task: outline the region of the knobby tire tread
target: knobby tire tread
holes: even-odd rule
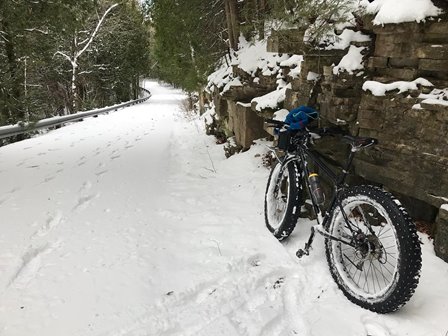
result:
[[[293,231],[299,218],[301,206],[300,201],[303,189],[302,186],[302,174],[300,174],[299,166],[297,162],[291,161],[286,168],[288,170],[289,184],[290,188],[286,213],[282,222],[278,228],[273,228],[269,222],[267,209],[268,205],[267,202],[270,185],[276,181],[272,181],[276,166],[272,168],[271,172],[269,176],[265,194],[264,206],[265,222],[266,226],[273,235],[280,241],[288,238]],[[277,165],[281,164],[279,161]]]
[[[395,228],[400,246],[400,254],[398,264],[398,280],[392,292],[387,292],[381,300],[373,303],[353,296],[347,288],[339,274],[333,261],[337,257],[332,255],[331,242],[328,238],[325,240],[326,250],[326,255],[332,276],[339,288],[350,301],[366,309],[379,313],[389,313],[397,310],[407,303],[414,293],[419,281],[422,263],[420,242],[415,225],[406,211],[400,204],[393,195],[377,187],[371,186],[358,186],[347,189],[340,199],[357,195],[370,197],[374,200],[382,205],[392,220]],[[330,226],[332,221],[328,221]]]

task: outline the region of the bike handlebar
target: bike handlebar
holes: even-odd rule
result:
[[[323,136],[327,136],[342,135],[347,134],[341,128],[336,126],[337,127],[328,127],[307,129],[301,130],[303,131],[307,131],[318,134],[318,135]],[[272,119],[266,118],[264,119],[265,123],[272,124],[267,127],[278,127],[289,126],[289,124],[283,121]]]

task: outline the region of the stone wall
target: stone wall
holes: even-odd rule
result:
[[[354,163],[354,170],[356,175],[370,182],[381,185],[400,196],[412,215],[416,218],[433,223],[436,250],[439,256],[448,261],[448,224],[446,211],[439,210],[443,204],[448,202],[448,106],[437,104],[421,103],[420,93],[428,93],[431,89],[421,87],[417,91],[400,94],[394,91],[379,98],[361,89],[365,80],[373,80],[385,83],[397,81],[412,81],[419,77],[427,79],[438,89],[448,88],[448,24],[445,18],[441,21],[422,23],[408,23],[379,26],[365,25],[363,31],[371,34],[373,40],[365,56],[366,71],[351,75],[344,73],[335,75],[329,59],[320,57],[320,67],[316,66],[316,56],[307,50],[300,79],[293,83],[293,90],[287,93],[287,104],[289,108],[297,104],[308,104],[316,106],[321,111],[321,117],[329,124],[343,126],[353,135],[377,137],[380,144],[373,149],[359,154]],[[340,161],[345,149],[338,150],[324,146],[320,150],[332,159]],[[318,72],[322,77],[314,86],[306,79],[308,71]],[[275,42],[271,46],[279,45],[279,50],[286,52],[293,52],[297,50],[297,42],[290,51],[279,42]]]
[[[290,109],[299,105],[309,105],[319,108],[323,124],[343,126],[350,134],[377,137],[380,143],[374,148],[359,154],[354,163],[355,178],[383,186],[395,194],[403,201],[413,217],[432,223],[436,253],[448,262],[448,211],[441,206],[448,203],[448,106],[421,101],[432,88],[419,87],[416,91],[402,93],[390,92],[380,98],[362,90],[363,83],[367,80],[389,83],[397,81],[411,81],[422,76],[439,89],[448,88],[448,20],[444,18],[424,23],[408,23],[373,26],[370,18],[365,18],[362,31],[372,36],[372,41],[355,46],[366,46],[364,58],[365,69],[351,75],[345,72],[334,75],[333,68],[348,50],[317,51],[307,48],[303,42],[303,33],[296,30],[274,32],[268,40],[267,51],[303,55],[302,70],[298,78],[289,77],[289,68],[283,68],[283,78],[292,85],[286,91],[286,99],[280,108]],[[247,149],[255,138],[266,136],[260,116],[271,116],[274,110],[256,111],[255,107],[248,104],[253,98],[274,90],[276,86],[276,76],[261,78],[257,83],[236,68],[233,73],[244,80],[243,87],[236,87],[222,95],[212,95],[217,113],[226,123],[227,131],[235,135],[237,143]],[[319,150],[334,162],[341,162],[349,148],[323,140],[318,146]]]

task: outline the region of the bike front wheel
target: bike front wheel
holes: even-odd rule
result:
[[[279,162],[275,165],[270,174],[267,185],[264,204],[265,222],[268,229],[277,239],[282,240],[288,237],[294,229],[300,213],[300,201],[303,189],[301,182],[302,176],[300,172],[298,162],[291,161],[285,165]]]
[[[337,240],[326,238],[326,254],[331,273],[338,286],[349,300],[362,307],[378,313],[387,313],[395,311],[404,305],[412,296],[418,284],[421,267],[421,248],[415,225],[399,202],[391,194],[372,186],[359,186],[347,189],[340,199],[340,204],[333,209],[332,217],[327,228],[328,232],[334,236],[351,244],[346,244]]]

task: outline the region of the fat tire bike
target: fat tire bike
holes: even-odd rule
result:
[[[305,130],[283,132],[287,140],[282,139],[284,156],[278,157],[277,164],[272,168],[267,185],[264,204],[265,222],[268,229],[279,240],[286,239],[294,229],[306,199],[311,200],[311,206],[316,216],[316,225],[312,226],[308,240],[303,249],[299,249],[296,254],[299,258],[309,255],[316,232],[324,237],[326,257],[331,274],[338,287],[350,301],[366,309],[379,313],[389,313],[397,310],[409,301],[418,285],[422,262],[420,242],[415,225],[402,205],[392,194],[378,187],[370,185],[350,186],[345,182],[356,152],[377,144],[377,140],[373,138],[343,135],[342,140],[350,145],[351,149],[342,172],[338,175],[330,168],[321,155],[312,149],[312,132]],[[331,198],[325,201],[326,205],[316,197],[316,187],[310,178],[316,175],[312,170],[316,167],[329,179],[334,188],[334,192]],[[280,121],[267,119],[268,126],[284,129],[287,125]],[[331,131],[319,130],[319,136],[331,135]]]

